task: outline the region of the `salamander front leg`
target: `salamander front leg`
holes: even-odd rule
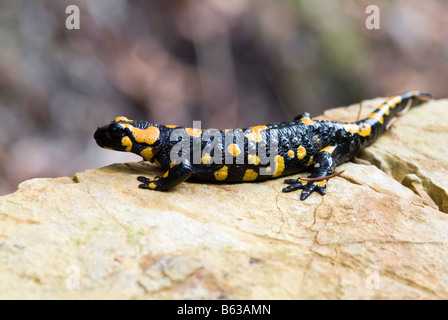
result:
[[[192,166],[188,161],[184,160],[180,163],[175,165],[165,172],[162,177],[157,176],[152,180],[143,176],[136,177],[138,181],[143,182],[139,186],[139,188],[146,189],[165,191],[169,190],[188,179],[192,174]]]
[[[300,189],[304,189],[303,190],[299,199],[304,200],[314,191],[318,191],[321,195],[325,195],[326,191],[327,179],[334,176],[333,174],[332,176],[333,168],[337,165],[333,157],[333,153],[337,146],[330,146],[320,150],[320,151],[316,156],[314,162],[314,166],[313,170],[311,174],[307,179],[311,179],[309,181],[305,181],[298,179],[286,179],[284,182],[290,185],[281,190],[284,192],[289,192]]]

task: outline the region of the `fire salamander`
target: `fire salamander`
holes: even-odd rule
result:
[[[141,183],[139,188],[165,191],[170,189],[190,178],[210,182],[231,183],[266,180],[298,173],[305,170],[311,170],[311,174],[308,178],[290,179],[284,180],[287,185],[282,191],[288,192],[303,188],[300,199],[304,201],[314,190],[324,196],[328,179],[336,175],[333,172],[336,166],[353,158],[364,148],[374,142],[391,124],[395,118],[408,110],[411,106],[430,99],[430,94],[417,91],[412,91],[389,98],[363,120],[352,122],[340,122],[320,120],[313,120],[308,113],[301,114],[292,121],[251,127],[246,129],[224,130],[192,128],[169,125],[158,125],[143,121],[130,120],[124,117],[118,117],[111,123],[96,130],[94,137],[99,146],[108,149],[131,152],[141,156],[146,160],[154,162],[164,170],[164,174],[151,179],[141,176],[137,178]]]

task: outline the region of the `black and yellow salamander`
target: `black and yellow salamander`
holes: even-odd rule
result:
[[[396,117],[407,111],[410,107],[432,98],[428,93],[412,91],[389,98],[363,120],[352,122],[340,122],[320,120],[313,120],[307,112],[296,117],[294,121],[255,126],[246,129],[224,130],[192,128],[169,125],[158,125],[143,121],[130,120],[124,117],[119,117],[107,125],[97,129],[93,136],[100,147],[121,151],[133,152],[147,160],[155,163],[163,169],[164,174],[151,179],[141,176],[137,178],[141,183],[139,188],[165,191],[190,178],[209,182],[230,183],[257,181],[286,176],[311,169],[311,175],[307,178],[284,180],[287,185],[282,192],[288,192],[303,188],[300,199],[304,200],[315,190],[324,196],[328,179],[336,175],[334,171],[336,166],[353,158],[364,148],[374,142],[390,125]]]

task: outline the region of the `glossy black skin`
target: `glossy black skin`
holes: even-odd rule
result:
[[[379,108],[370,114],[380,113],[383,117],[383,124],[375,118],[368,118],[352,123],[348,123],[320,120],[311,120],[309,114],[305,113],[298,116],[294,121],[278,123],[267,125],[267,130],[260,131],[263,138],[262,143],[267,143],[268,158],[272,149],[270,142],[278,144],[278,155],[284,160],[284,168],[278,176],[285,176],[301,172],[308,169],[312,169],[309,178],[323,178],[324,184],[311,181],[303,182],[297,179],[288,179],[284,181],[290,185],[283,189],[284,193],[303,188],[301,200],[305,199],[315,190],[324,196],[326,188],[326,181],[325,177],[332,174],[336,166],[353,158],[364,148],[374,142],[384,131],[387,125],[407,104],[411,98],[414,105],[430,98],[429,94],[414,91],[399,95],[402,101],[389,108],[388,116]],[[141,183],[140,188],[165,191],[190,178],[207,182],[230,183],[242,182],[247,169],[251,169],[259,175],[252,181],[260,181],[277,177],[270,175],[260,175],[260,168],[265,168],[269,164],[261,164],[257,165],[249,163],[248,158],[249,151],[259,148],[259,143],[249,140],[245,134],[247,129],[234,132],[234,142],[225,139],[227,133],[223,131],[216,131],[221,137],[221,141],[227,141],[226,145],[220,144],[216,145],[214,150],[220,150],[222,163],[203,164],[200,158],[193,159],[191,154],[175,165],[172,165],[171,152],[178,141],[170,141],[170,136],[174,130],[186,130],[182,127],[173,128],[161,125],[157,125],[142,121],[128,121],[114,122],[97,130],[95,134],[95,139],[100,146],[122,151],[126,149],[121,142],[124,137],[129,137],[132,142],[132,150],[127,150],[142,156],[143,149],[152,147],[153,157],[144,159],[156,162],[167,173],[166,177],[157,177],[151,180],[145,177],[137,177]],[[159,129],[160,134],[157,140],[152,144],[141,143],[135,139],[131,130],[121,128],[120,124],[129,124],[133,127],[145,129],[151,126]],[[187,135],[190,152],[194,148],[203,151],[212,144],[212,140]],[[229,155],[227,148],[228,144],[233,142],[241,146],[242,164],[236,164],[236,159]],[[347,128],[347,124],[355,125],[359,127],[370,126],[369,134],[352,133]],[[217,180],[215,173],[224,166],[228,166],[227,177],[223,180]],[[301,146],[307,151],[303,159],[298,159],[297,149]],[[331,152],[325,151],[324,147],[333,147]],[[287,155],[290,150],[294,151],[294,157]],[[271,135],[276,138],[270,141]],[[228,162],[233,159],[233,163]]]

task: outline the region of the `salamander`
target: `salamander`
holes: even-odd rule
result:
[[[204,130],[197,127],[184,127],[173,125],[163,125],[142,121],[129,120],[125,117],[118,117],[109,124],[97,129],[93,136],[100,147],[120,151],[132,152],[140,156],[145,160],[153,162],[163,169],[163,175],[151,179],[141,176],[137,178],[141,183],[139,188],[163,191],[169,190],[188,179],[193,179],[207,182],[230,183],[251,182],[287,176],[307,170],[312,171],[308,178],[285,179],[286,187],[281,190],[287,192],[303,189],[299,199],[304,200],[314,191],[325,195],[327,182],[334,174],[335,167],[342,163],[350,160],[359,154],[361,150],[375,141],[399,115],[407,111],[410,107],[432,98],[428,93],[413,91],[390,97],[364,119],[354,122],[343,122],[320,120],[313,120],[309,113],[302,113],[292,121],[250,127],[245,129],[225,130],[210,129]]]

